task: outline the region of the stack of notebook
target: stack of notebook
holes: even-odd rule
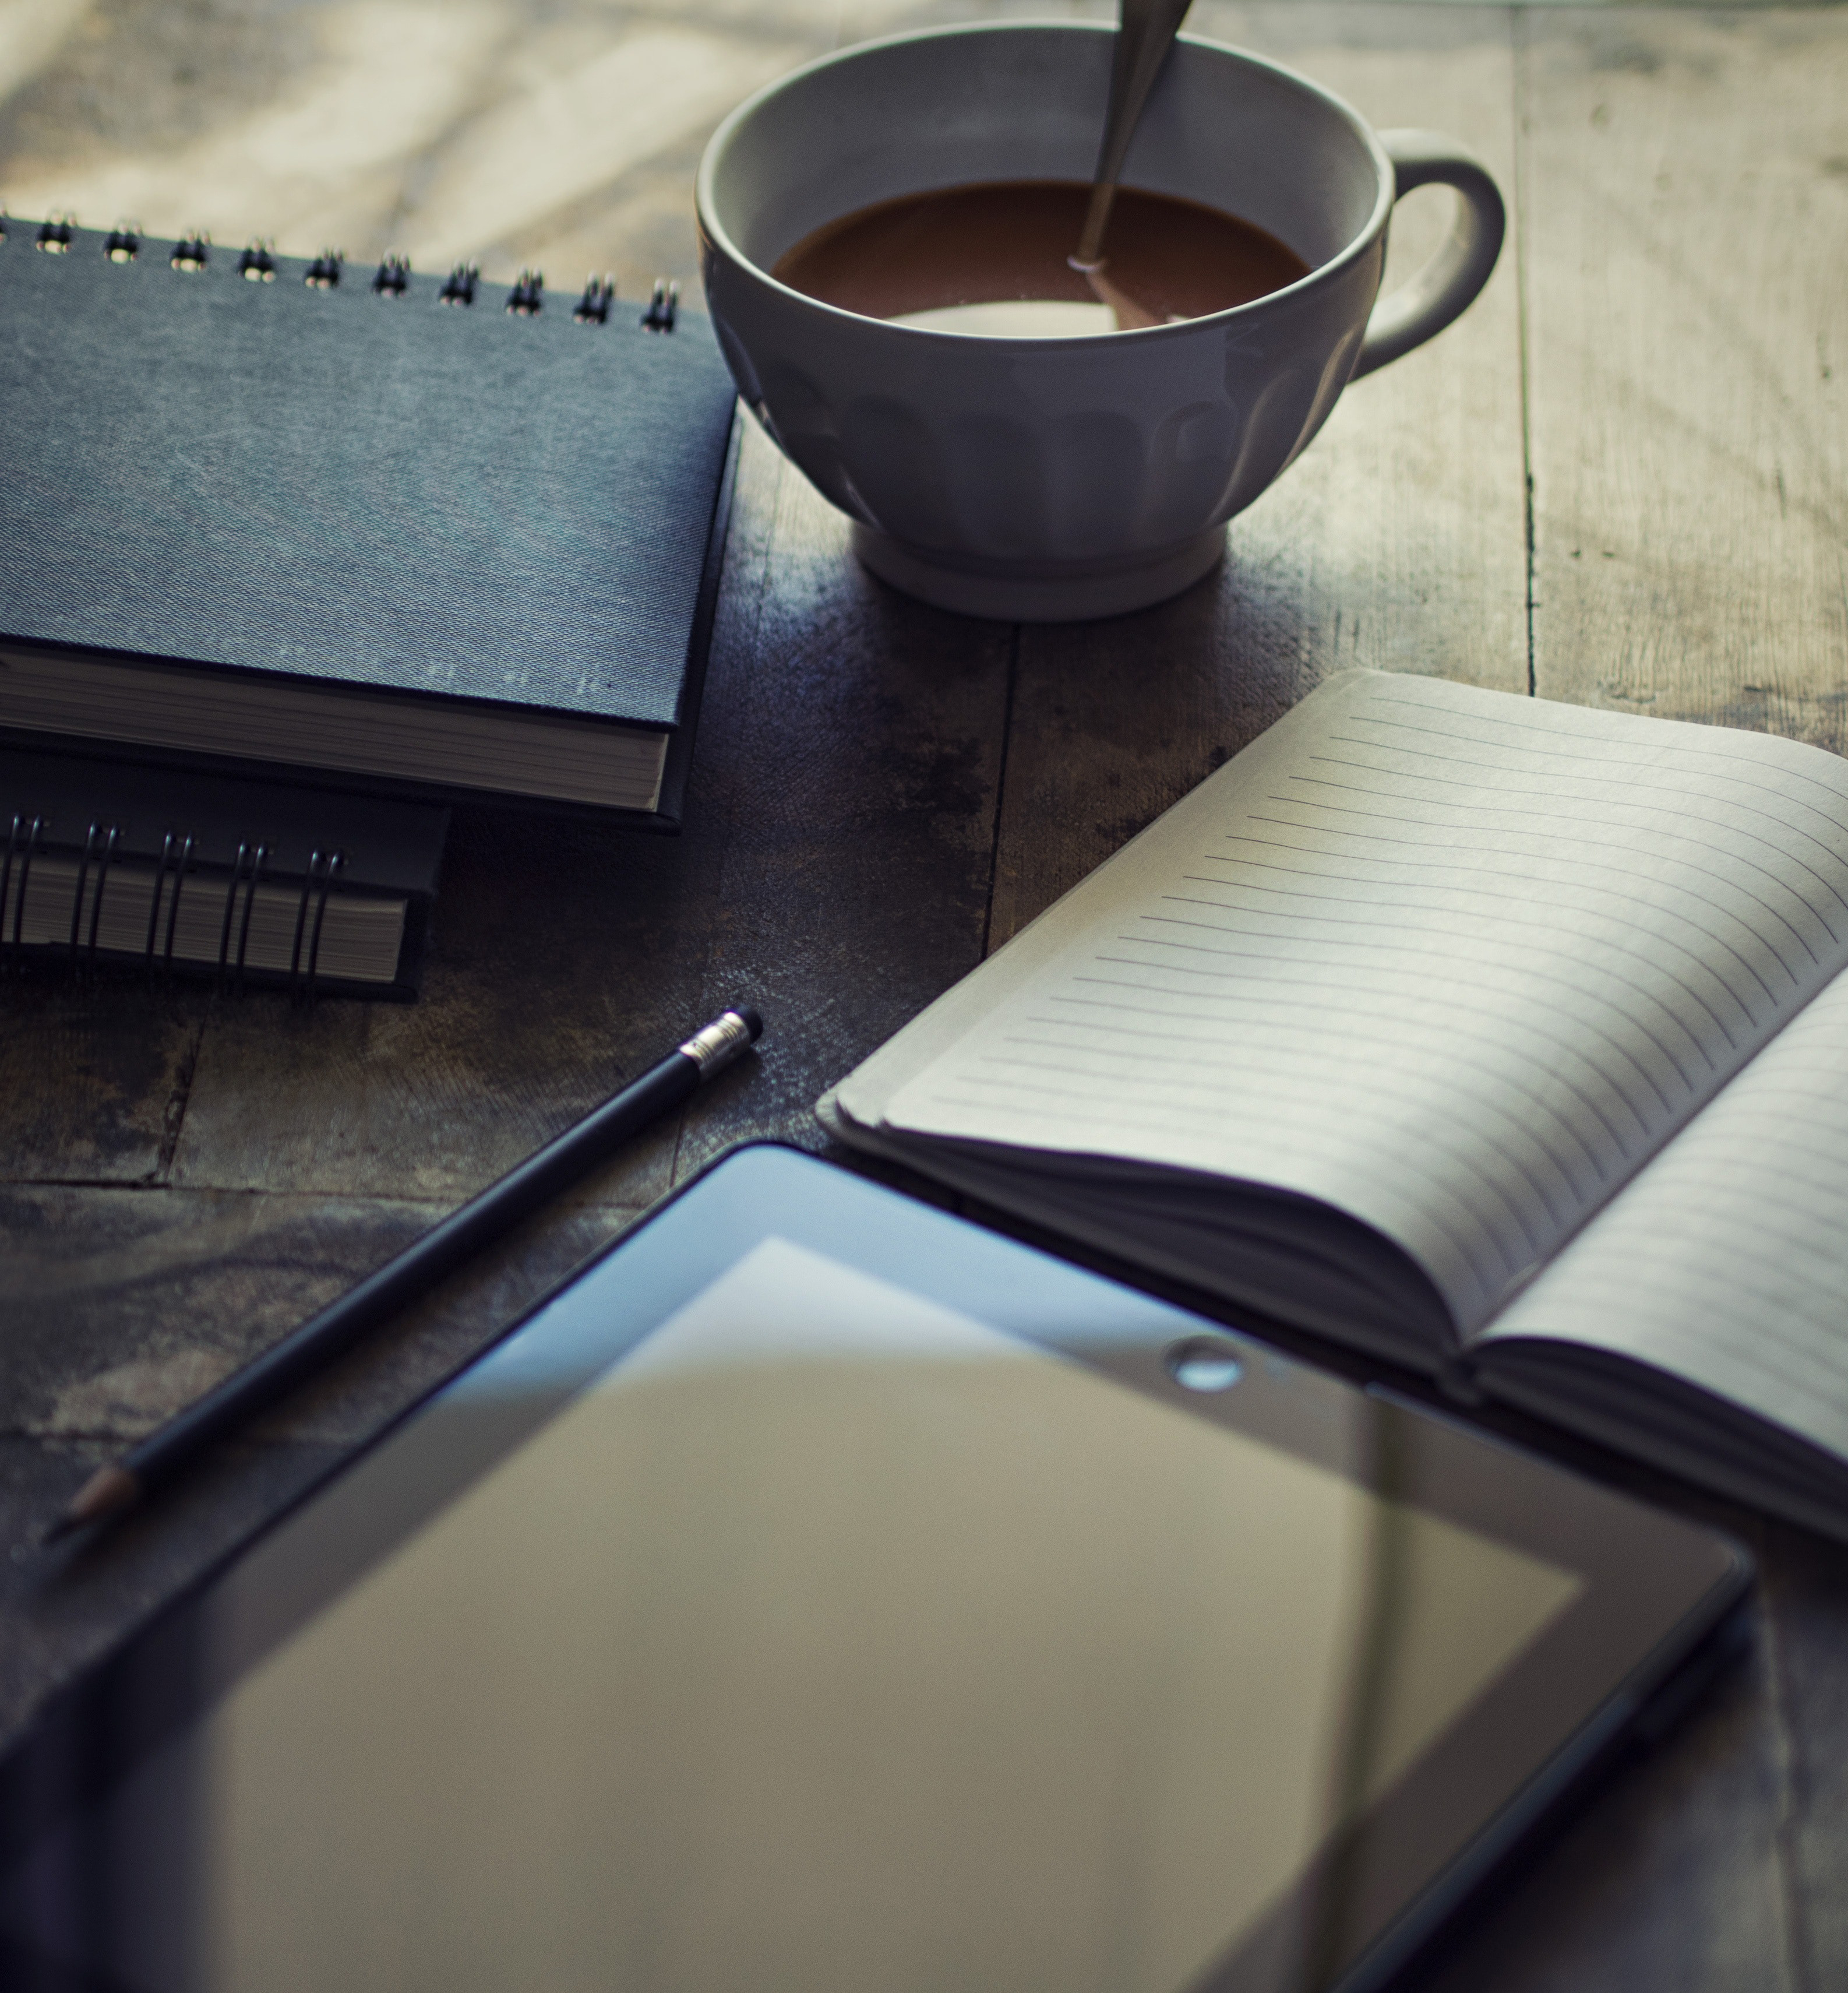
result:
[[[36,966],[72,965],[216,976],[233,986],[285,985],[302,996],[340,994],[410,1000],[417,993],[449,812],[440,807],[34,752],[0,750],[0,961]]]
[[[432,807],[470,798],[608,812],[644,828],[678,828],[722,545],[735,393],[707,323],[660,295],[645,309],[593,284],[580,298],[483,282],[472,270],[426,275],[391,260],[377,268],[9,220],[0,258],[0,744],[163,767],[166,786],[45,803],[49,785],[10,779],[0,814],[12,838],[6,944],[230,962],[224,929],[238,846],[264,846],[299,896],[318,848],[352,853],[360,795]],[[377,848],[398,854],[369,879],[347,859],[327,891],[319,968],[347,963],[347,900],[362,884],[419,901],[434,867],[397,865],[435,821],[401,817]],[[129,911],[130,880],[190,834],[210,865],[152,944]],[[259,777],[327,793],[318,809],[268,813],[198,787],[205,776]],[[85,902],[82,851],[132,817],[138,843],[104,898]],[[245,971],[303,973],[294,943],[271,942],[265,887],[251,903]],[[343,983],[379,981],[383,940]],[[136,887],[151,916],[173,910],[145,880]],[[380,984],[401,990],[411,950]],[[22,839],[59,853],[22,860]]]

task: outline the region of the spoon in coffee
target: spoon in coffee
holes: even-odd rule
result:
[[[1077,251],[1067,259],[1071,267],[1084,275],[1094,294],[1115,314],[1119,330],[1144,328],[1167,322],[1132,299],[1104,274],[1108,264],[1101,251],[1122,167],[1149,94],[1190,4],[1190,0],[1119,0],[1119,19],[1105,121],[1088,205]]]

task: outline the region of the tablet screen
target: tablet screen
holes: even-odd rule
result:
[[[1190,1411],[804,1243],[758,1240],[278,1645],[86,1818],[46,1840],[4,1890],[0,1923],[131,1993],[385,1993],[630,1988],[631,1993],[941,1993],[951,1988],[1181,1993],[1277,1913],[1324,1850],[1385,1796],[1575,1603],[1585,1581],[1572,1568],[1393,1495],[1392,1415],[1375,1398],[1330,1387],[1310,1409],[1338,1426],[1322,1459]],[[1340,1961],[1340,1865],[1324,1868],[1286,1983],[1316,1984]]]

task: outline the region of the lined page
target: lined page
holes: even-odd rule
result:
[[[1839,1453],[1848,1448],[1848,981],[1830,986],[1576,1238],[1481,1340],[1538,1335],[1565,1337],[1667,1369]]]
[[[1085,881],[841,1089],[848,1113],[890,1130],[1194,1168],[1304,1192],[1375,1226],[1426,1268],[1464,1332],[1474,1328],[1848,960],[1848,767],[1822,751],[1762,736],[1594,712],[1412,677],[1354,672],[1332,680]]]

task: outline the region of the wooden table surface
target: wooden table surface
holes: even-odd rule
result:
[[[748,436],[684,837],[668,842],[470,809],[456,818],[424,998],[412,1008],[15,979],[0,984],[0,1543],[23,1542],[88,1472],[518,1157],[736,993],[759,1000],[770,1024],[761,1055],[111,1541],[79,1557],[0,1558],[0,1745],[67,1677],[486,1339],[526,1298],[723,1147],[760,1135],[825,1149],[809,1108],[827,1084],[1334,668],[1362,663],[1652,714],[1771,729],[1843,750],[1848,646],[1848,12],[1197,2],[1192,29],[1295,62],[1383,125],[1436,126],[1474,145],[1510,196],[1510,246],[1477,306],[1438,341],[1350,390],[1311,450],[1234,528],[1224,569],[1167,606],[1091,627],[1005,627],[926,610],[857,570],[838,518],[754,431]],[[632,297],[660,270],[695,291],[689,182],[705,132],[750,88],[828,46],[965,12],[890,0],[692,0],[654,9],[579,0],[224,0],[213,8],[0,0],[0,193],[13,213],[275,237],[285,251],[408,249],[421,268],[473,251],[497,278],[536,262],[560,289],[595,266]],[[1751,1657],[1665,1745],[1619,1775],[1415,1976],[1429,1988],[1766,1992],[1848,1987],[1848,1553],[1522,1429],[1542,1444],[1737,1530],[1762,1558],[1762,1604]],[[1427,191],[1400,210],[1396,268],[1435,240],[1449,197]]]

